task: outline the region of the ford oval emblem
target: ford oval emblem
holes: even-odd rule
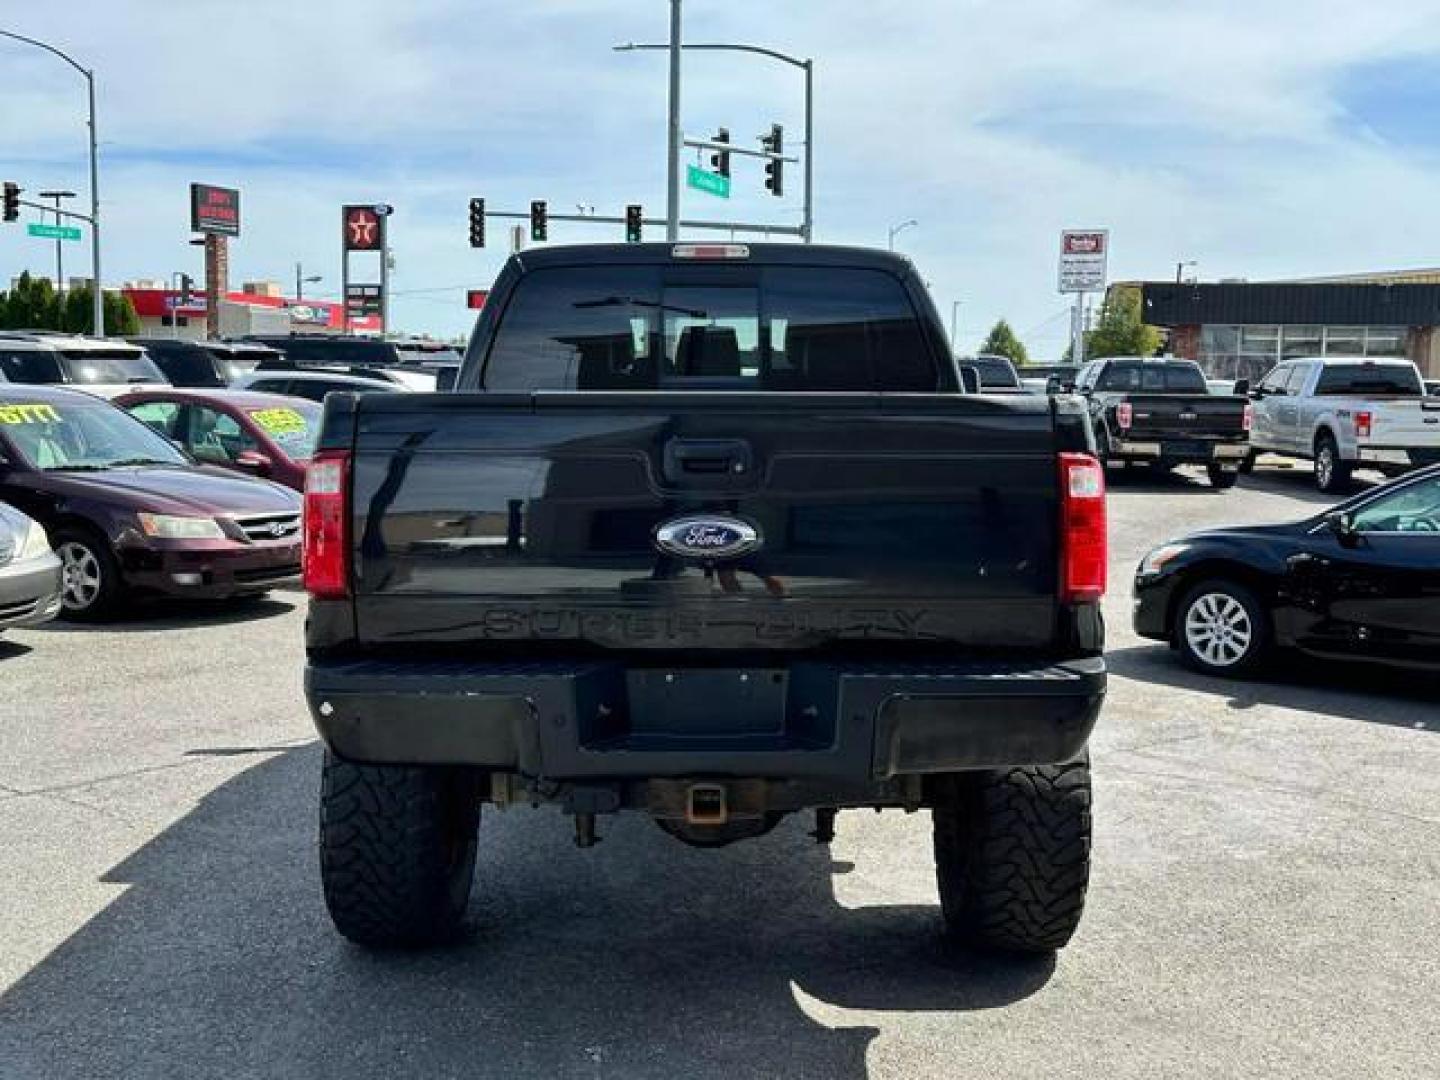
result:
[[[721,515],[692,515],[662,523],[655,531],[654,541],[657,548],[664,553],[684,558],[709,560],[732,559],[757,551],[763,543],[756,526],[738,518]]]

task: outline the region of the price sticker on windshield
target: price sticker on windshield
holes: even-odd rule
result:
[[[61,422],[64,418],[54,406],[43,403],[15,404],[0,403],[0,423],[11,425],[23,425]]]
[[[294,409],[281,407],[254,411],[250,414],[257,424],[272,436],[279,437],[303,435],[308,429],[306,418]]]

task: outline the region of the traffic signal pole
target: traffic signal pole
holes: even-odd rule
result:
[[[666,240],[672,243],[679,239],[679,224],[681,125],[680,117],[682,29],[681,6],[683,0],[671,0],[669,55],[669,77],[667,173]]]
[[[814,63],[812,59],[800,59],[769,48],[746,44],[724,43],[705,43],[681,44],[679,37],[678,0],[672,0],[672,32],[670,45],[629,43],[613,46],[614,51],[660,50],[669,49],[671,57],[671,138],[679,135],[679,68],[678,51],[692,50],[744,52],[765,56],[800,69],[804,72],[805,157],[803,224],[798,228],[778,226],[753,230],[798,235],[807,243],[813,241],[813,152],[814,134],[813,85]],[[679,193],[679,156],[677,147],[673,142],[669,150],[667,177],[670,183],[666,217],[673,217],[678,211]],[[682,220],[680,227],[696,227]],[[673,240],[678,237],[667,233],[667,238]]]
[[[681,219],[677,226],[686,229],[703,229],[732,232],[746,232],[803,237],[803,227],[731,221],[716,221]],[[623,215],[558,214],[549,213],[546,218],[551,221],[625,226],[627,219]],[[521,221],[531,221],[530,212],[494,211],[486,209],[485,218]],[[643,225],[668,227],[668,218],[643,218]]]

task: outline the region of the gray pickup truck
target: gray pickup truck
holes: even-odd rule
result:
[[[1344,490],[1355,468],[1373,468],[1393,477],[1418,466],[1440,462],[1440,401],[1427,395],[1417,367],[1408,360],[1329,358],[1298,358],[1280,363],[1263,378],[1253,392],[1254,412],[1253,450],[1314,460],[1316,485],[1328,494]]]
[[[1104,481],[1078,399],[964,394],[932,304],[911,264],[885,252],[801,245],[641,244],[547,249],[513,256],[498,279],[469,346],[455,394],[330,395],[306,493],[307,700],[327,748],[321,803],[321,871],[328,908],[340,932],[366,945],[430,944],[456,932],[472,885],[480,808],[554,804],[572,818],[576,843],[590,847],[606,814],[638,811],[685,844],[711,847],[766,834],[788,814],[810,811],[825,842],[841,808],[930,808],[944,924],[959,941],[1030,952],[1063,946],[1079,922],[1090,864],[1090,783],[1086,746],[1106,689],[1100,604],[1106,565]]]

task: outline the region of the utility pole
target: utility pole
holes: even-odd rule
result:
[[[952,353],[957,349],[957,332],[958,310],[962,302],[959,299],[952,301],[952,307],[950,325],[950,341]]]
[[[295,279],[296,285],[295,298],[297,302],[303,300],[303,283],[317,283],[323,280],[322,275],[317,275],[303,276],[302,262],[297,261],[295,265]]]
[[[679,209],[680,187],[679,177],[681,132],[680,110],[681,78],[682,0],[671,0],[670,38],[669,43],[669,73],[666,237],[669,243],[679,239]]]
[[[61,199],[74,197],[76,193],[66,190],[51,190],[39,192],[39,197],[53,199],[55,206],[55,223],[57,227],[62,226]],[[63,271],[63,251],[61,238],[57,237],[55,242],[56,254],[56,277],[55,286],[57,293],[61,294],[65,293],[65,281]]]

